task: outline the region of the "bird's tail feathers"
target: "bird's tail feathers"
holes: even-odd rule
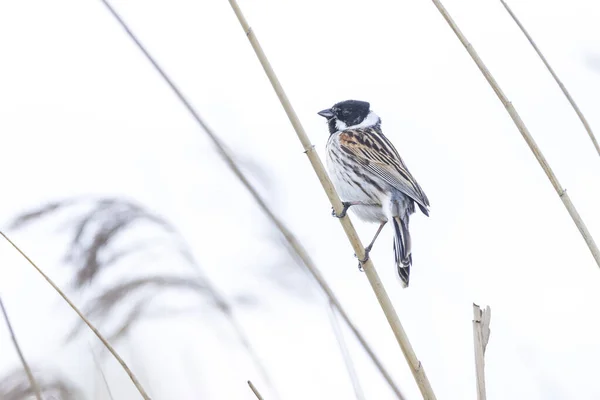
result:
[[[408,225],[408,220],[404,220],[397,216],[393,218],[394,234],[394,247],[395,259],[398,270],[399,278],[400,276],[404,288],[408,287],[409,283],[410,268],[412,263],[411,244],[411,240]]]

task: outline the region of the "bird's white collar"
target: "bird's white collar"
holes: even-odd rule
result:
[[[342,121],[336,119],[336,129],[340,132],[345,130],[356,129],[366,128],[374,126],[380,123],[380,117],[372,111],[370,111],[366,118],[360,123],[352,126],[348,126]]]

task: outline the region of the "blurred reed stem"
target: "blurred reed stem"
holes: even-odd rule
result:
[[[16,250],[25,258],[28,262],[53,288],[68,304],[82,320],[92,331],[119,363],[128,375],[136,388],[144,400],[149,400],[151,399],[139,382],[136,376],[117,352],[98,330],[83,314],[66,295],[22,250],[0,230],[0,235]]]
[[[340,352],[344,361],[348,374],[354,390],[355,395],[357,400],[366,400],[365,396],[361,386],[360,381],[346,342],[344,339],[343,331],[338,321],[338,317],[336,307],[329,301],[329,314],[333,332],[340,348]]]
[[[101,364],[96,355],[90,343],[89,346],[89,350],[97,370],[99,373],[102,380],[103,385],[108,396],[110,400],[115,400],[109,385],[105,374]]]
[[[447,11],[439,0],[432,0],[435,5],[463,45],[494,91],[504,106],[540,165],[544,171],[584,239],[599,268],[600,266],[600,252],[594,240],[581,217],[570,199],[565,189],[563,189],[549,164],[516,110],[506,96],[498,84],[473,47],[468,41]]]
[[[254,364],[258,369],[262,377],[269,387],[276,398],[280,398],[275,384],[272,380],[264,363],[258,353],[254,348],[249,339],[243,327],[235,314],[232,306],[225,296],[208,277],[197,263],[193,264],[197,273],[215,299],[223,313],[228,317],[226,318],[238,339],[252,360]]]
[[[0,296],[0,308],[2,312],[12,341],[21,363],[26,374],[31,388],[34,393],[37,400],[42,400],[42,396],[40,388],[34,377],[33,373],[26,360],[17,339],[15,334],[7,312],[2,299]]]

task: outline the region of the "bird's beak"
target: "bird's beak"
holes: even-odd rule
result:
[[[319,115],[328,119],[334,117],[334,114],[331,109],[326,109],[319,112],[318,111],[318,115]]]

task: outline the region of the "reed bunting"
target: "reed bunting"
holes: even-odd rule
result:
[[[412,265],[411,242],[409,230],[409,216],[415,212],[415,203],[425,215],[429,215],[429,201],[422,189],[410,173],[394,146],[384,135],[381,128],[381,119],[371,110],[368,102],[352,100],[336,103],[332,108],[319,111],[319,115],[327,119],[330,134],[327,144],[327,165],[331,179],[344,204],[343,212],[337,216],[333,210],[333,215],[342,219],[350,207],[359,218],[367,222],[379,222],[380,225],[372,241],[365,249],[365,258],[360,263],[366,262],[375,241],[387,222],[392,220],[395,234],[393,246],[398,273],[402,281],[403,287],[408,287],[411,263]]]

